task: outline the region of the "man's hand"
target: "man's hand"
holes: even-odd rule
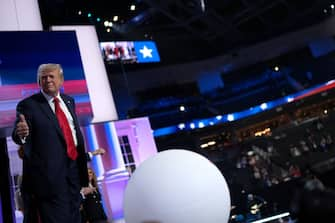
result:
[[[29,134],[29,127],[26,120],[24,115],[22,114],[20,114],[19,117],[19,121],[16,126],[16,133],[23,141]]]
[[[105,152],[106,151],[102,148],[100,148],[92,152],[92,155],[103,155]]]

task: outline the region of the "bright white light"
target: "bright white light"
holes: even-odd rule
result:
[[[276,72],[279,71],[279,67],[277,66],[275,66],[274,69]]]
[[[267,103],[262,103],[260,106],[261,109],[263,110],[267,109],[268,105],[267,107]]]
[[[234,121],[234,119],[235,119],[233,114],[229,114],[227,117],[227,120],[230,121]]]
[[[190,126],[191,129],[194,129],[195,128],[195,124],[193,123],[191,123]]]
[[[203,122],[199,122],[198,124],[198,128],[202,128],[205,127],[204,123]]]
[[[184,123],[180,123],[178,126],[179,129],[181,130],[185,128],[185,124]]]
[[[287,102],[292,102],[294,99],[295,98],[289,97],[287,98]]]
[[[136,5],[132,4],[130,7],[130,10],[133,11],[136,9]]]
[[[204,0],[200,0],[201,6],[202,13],[203,12],[205,12],[206,6]]]
[[[216,116],[217,121],[218,120],[221,120],[223,118],[221,117],[223,116],[220,115]]]
[[[109,25],[109,21],[107,20],[105,21],[104,22],[104,26],[107,27]]]
[[[185,107],[184,106],[180,106],[179,109],[181,111],[185,111]]]
[[[212,125],[210,126],[214,125],[214,122],[210,121],[212,122],[209,122],[209,125]]]
[[[217,144],[216,143],[216,141],[209,141],[207,144],[210,146]]]
[[[112,21],[111,23],[110,21],[108,24],[109,27],[112,27],[113,25]]]
[[[110,28],[108,28],[105,30],[109,33],[111,31]]]
[[[334,9],[335,8],[334,4],[331,4],[330,7],[332,9]]]
[[[201,144],[200,146],[201,148],[205,148],[209,146],[208,145],[206,142],[205,144]]]
[[[82,11],[78,11],[78,15],[81,15],[82,13]]]
[[[118,21],[119,17],[118,19],[118,16],[114,16],[113,19],[114,22]]]
[[[289,212],[285,212],[285,213],[280,214],[269,217],[259,220],[254,221],[251,223],[262,223],[271,221],[285,217],[290,215],[290,213]]]

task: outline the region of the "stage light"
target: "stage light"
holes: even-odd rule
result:
[[[133,11],[136,9],[136,5],[132,4],[130,7],[130,10]]]
[[[209,141],[207,144],[210,146],[217,144],[216,143],[216,141]]]
[[[78,12],[78,15],[82,15],[82,11],[80,9]]]
[[[114,23],[115,22],[119,20],[119,17],[118,16],[114,16],[113,19]]]
[[[275,66],[274,69],[277,73],[279,70],[279,66]]]
[[[221,120],[223,118],[221,117],[223,116],[220,115],[216,116],[217,121],[218,120]]]
[[[199,122],[198,124],[198,128],[202,128],[205,127],[204,123],[203,122]]]
[[[200,147],[201,148],[207,148],[208,146],[208,144],[206,142],[205,144],[201,144]]]
[[[179,129],[182,130],[185,128],[185,124],[184,123],[180,123],[178,126]]]
[[[96,17],[96,21],[99,22],[102,20],[98,17],[97,19]]]
[[[229,121],[234,121],[235,119],[234,115],[232,114],[228,114],[227,119]]]
[[[263,110],[267,109],[268,106],[267,103],[262,103],[260,106],[261,109]]]
[[[191,123],[190,126],[191,129],[194,129],[195,128],[195,124],[193,123]]]
[[[89,13],[88,12],[87,17],[91,18],[89,17],[92,17],[92,15],[93,14]]]
[[[288,103],[293,101],[295,99],[292,97],[287,97],[286,101],[288,102]]]
[[[183,106],[181,106],[180,105],[179,110],[183,112],[184,110],[185,112],[185,107]]]

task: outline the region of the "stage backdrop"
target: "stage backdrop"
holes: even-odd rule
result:
[[[12,127],[15,117],[15,109],[18,101],[30,95],[39,91],[39,87],[37,83],[37,69],[40,63],[58,63],[62,65],[64,71],[65,79],[64,86],[62,91],[74,97],[77,105],[77,113],[82,123],[88,123],[92,118],[92,110],[86,82],[76,36],[75,31],[55,31],[51,32],[31,31],[5,31],[0,33],[0,125],[0,129]]]

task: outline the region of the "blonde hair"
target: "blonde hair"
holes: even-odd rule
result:
[[[43,64],[39,65],[37,72],[37,83],[40,84],[40,77],[43,72],[48,71],[58,70],[59,72],[60,77],[63,79],[64,79],[63,70],[62,66],[60,64],[48,63],[47,64]]]
[[[91,171],[93,176],[93,179],[89,182],[93,185],[92,186],[97,188],[98,184],[97,183],[97,178],[95,173],[92,168],[88,167],[88,169],[87,167],[88,171]]]

